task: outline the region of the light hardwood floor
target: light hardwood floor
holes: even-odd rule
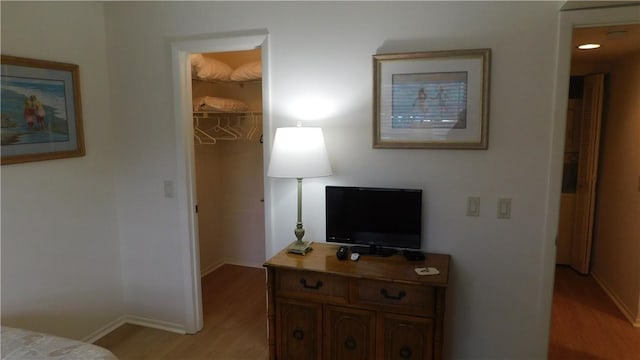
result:
[[[187,360],[208,359],[234,360],[238,359],[259,360],[268,358],[266,307],[266,273],[264,269],[225,265],[203,278],[202,283],[204,326],[202,331],[194,335],[180,335],[164,331],[127,324],[98,340],[95,344],[109,349],[121,360],[132,360],[155,359],[174,360],[183,359]]]
[[[181,335],[134,325],[124,325],[95,343],[110,350],[121,360],[136,360],[153,359],[176,360],[218,359],[225,360],[260,360],[269,358],[266,331],[266,290],[264,269],[225,265],[203,279],[204,330],[195,335]],[[568,267],[557,267],[553,302],[551,336],[548,360],[640,360],[640,328],[633,328],[612,302],[591,277],[579,275]]]
[[[583,276],[566,266],[557,266],[556,272],[553,301],[549,355],[549,360],[640,360],[640,328],[634,328],[591,276]]]

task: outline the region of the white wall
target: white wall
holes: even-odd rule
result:
[[[550,285],[544,260],[548,246],[546,217],[551,139],[558,3],[461,3],[457,2],[367,3],[162,3],[109,3],[105,5],[112,88],[114,123],[120,134],[116,139],[120,230],[124,245],[123,257],[127,303],[136,314],[177,324],[184,323],[184,265],[179,262],[186,250],[181,248],[176,223],[179,209],[175,202],[162,196],[162,181],[177,177],[169,42],[177,38],[251,29],[267,29],[270,34],[271,117],[273,127],[293,125],[298,116],[290,112],[293,105],[307,97],[321,96],[335,108],[324,121],[312,123],[323,127],[335,176],[305,181],[304,218],[308,239],[322,240],[324,233],[324,184],[340,184],[420,187],[426,191],[425,250],[452,254],[453,264],[447,308],[445,347],[449,358],[545,358],[547,349]],[[489,151],[423,150],[372,150],[372,55],[378,53],[474,48],[493,49]],[[295,216],[295,182],[275,179],[269,180],[267,210],[273,218],[273,233],[267,235],[269,256],[290,242]],[[495,218],[497,197],[512,197],[512,219],[503,221]],[[465,217],[466,196],[481,196],[480,218]],[[266,133],[268,145],[273,135]]]
[[[197,171],[198,219],[198,230],[200,261],[200,270],[203,275],[208,274],[223,263],[257,267],[261,267],[265,259],[265,236],[263,192],[263,156],[262,145],[259,141],[259,134],[250,140],[245,139],[230,141],[219,140],[216,144],[195,145],[195,158]],[[202,128],[206,129],[215,125],[215,118],[201,120]],[[248,128],[250,119],[244,120],[236,120],[231,123],[235,126],[242,125],[244,130]]]
[[[85,338],[123,314],[120,251],[116,228],[112,127],[110,115],[103,6],[97,3],[36,3],[2,2],[2,54],[71,63],[79,65],[86,151],[86,156],[82,157],[2,166],[2,324],[21,327],[76,338]]]
[[[177,233],[179,209],[175,199],[163,197],[163,181],[176,179],[175,127],[169,42],[178,38],[249,29],[270,30],[271,114],[267,129],[292,124],[298,118],[289,111],[303,97],[322,96],[335,106],[326,121],[313,123],[324,127],[335,176],[305,181],[305,227],[310,238],[322,239],[324,226],[322,188],[326,183],[422,187],[426,192],[425,250],[451,253],[453,265],[447,308],[445,349],[449,359],[545,358],[554,255],[553,242],[559,197],[564,122],[552,123],[552,119],[564,119],[569,63],[569,48],[556,54],[556,32],[561,46],[569,43],[571,25],[628,21],[634,13],[618,8],[614,19],[599,11],[565,14],[557,31],[557,3],[462,3],[458,2],[366,3],[201,3],[106,3],[105,13],[108,71],[105,58],[102,5],[87,3],[2,3],[2,53],[80,63],[87,148],[87,157],[2,167],[2,322],[78,338],[124,313],[180,326],[186,322],[185,277],[190,265],[184,263],[183,234]],[[414,150],[371,150],[372,86],[371,54],[378,53],[485,47],[493,49],[489,151]],[[267,235],[268,256],[288,244],[295,213],[295,184],[279,179],[268,180],[267,227],[275,230]],[[511,220],[495,220],[495,204],[498,196],[513,198],[513,212]],[[467,195],[482,197],[480,218],[463,216]],[[117,236],[122,238],[122,266],[126,306],[121,308]],[[109,179],[115,162],[116,190]],[[36,227],[29,219],[31,215],[42,218]],[[266,157],[272,133],[266,133]],[[116,195],[117,220],[112,207]]]
[[[607,112],[604,117],[601,141],[601,152],[598,185],[596,220],[592,261],[592,269],[594,276],[610,293],[629,319],[640,326],[640,309],[636,308],[640,294],[640,263],[637,258],[640,253],[640,193],[639,185],[640,163],[640,104],[640,52],[619,60],[612,64],[608,80],[610,89],[607,98]]]

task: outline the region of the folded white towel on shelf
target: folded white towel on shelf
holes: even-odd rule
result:
[[[248,110],[248,105],[242,101],[234,99],[218,97],[206,96],[198,97],[193,100],[193,111],[210,111],[233,112],[242,112]]]

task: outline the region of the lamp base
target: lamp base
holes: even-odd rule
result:
[[[294,242],[290,244],[287,248],[287,252],[292,253],[303,255],[305,255],[312,250],[313,250],[311,246],[311,241],[306,242],[300,241],[294,241]]]

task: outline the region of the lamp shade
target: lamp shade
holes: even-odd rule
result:
[[[321,128],[315,127],[285,127],[276,129],[276,131],[267,175],[271,177],[288,178],[302,178],[328,176],[332,173]]]

